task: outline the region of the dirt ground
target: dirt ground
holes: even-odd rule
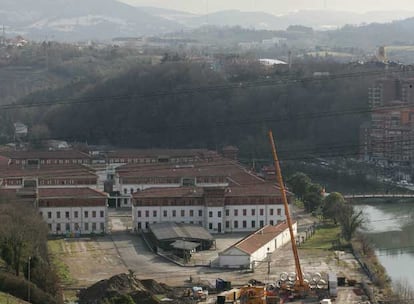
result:
[[[290,243],[272,253],[271,263],[264,262],[257,266],[254,272],[242,270],[224,270],[205,267],[182,267],[174,264],[152,253],[145,244],[140,236],[128,231],[122,223],[129,223],[125,218],[114,215],[110,218],[114,223],[116,227],[109,235],[93,238],[60,240],[61,250],[60,259],[66,264],[73,279],[73,284],[69,287],[78,288],[89,286],[98,281],[120,273],[127,273],[129,269],[133,271],[139,279],[153,279],[172,286],[188,286],[191,279],[191,284],[209,284],[214,286],[216,278],[222,278],[232,282],[233,286],[244,285],[251,279],[269,282],[278,281],[281,272],[291,272],[295,270],[294,261]],[[331,272],[338,273],[346,273],[347,277],[358,280],[366,279],[360,270],[356,261],[350,253],[319,250],[300,250],[299,252],[303,273],[310,273],[318,272],[323,274]],[[205,252],[196,257],[200,259],[214,261],[218,253],[243,237],[244,234],[217,235],[216,242],[216,249]],[[357,303],[364,299],[353,291],[354,289],[339,289],[339,295],[336,303]],[[302,220],[304,227],[313,221],[312,219]]]

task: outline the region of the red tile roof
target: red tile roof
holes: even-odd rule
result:
[[[203,188],[195,187],[171,187],[167,188],[151,188],[141,191],[133,193],[133,198],[139,199],[148,198],[172,198],[195,197],[202,197],[204,193]]]
[[[106,194],[97,190],[89,188],[38,188],[38,199],[53,198],[106,198],[107,196]]]
[[[249,254],[252,254],[274,239],[276,237],[287,229],[289,228],[286,222],[282,222],[274,226],[270,225],[267,225],[254,232],[238,242],[229,248],[235,247]]]
[[[57,177],[96,177],[96,175],[86,168],[80,165],[51,166],[47,166],[39,168],[22,168],[21,166],[13,165],[14,166],[0,167],[0,178],[25,177],[42,177],[46,178]]]
[[[0,155],[12,159],[89,159],[90,157],[88,154],[77,150],[60,150],[54,151],[32,150],[30,151],[4,151],[0,152]]]

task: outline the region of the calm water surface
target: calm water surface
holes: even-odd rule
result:
[[[365,233],[371,240],[376,249],[376,253],[381,263],[386,269],[389,275],[393,281],[401,279],[407,280],[413,288],[414,286],[414,203],[384,203],[365,205],[357,205],[356,208],[362,210],[366,219],[365,228]]]

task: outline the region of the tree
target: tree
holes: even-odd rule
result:
[[[46,257],[46,248],[47,226],[38,215],[35,209],[29,205],[21,203],[6,203],[0,205],[0,233],[1,255],[5,261],[13,270],[17,276],[19,275],[23,262],[27,260],[29,256],[41,255]]]
[[[336,225],[338,218],[340,214],[344,205],[345,201],[342,195],[343,194],[341,194],[337,192],[333,192],[328,195],[323,201],[323,206],[322,210],[324,218],[329,218],[333,220]]]
[[[311,184],[311,180],[306,174],[299,172],[298,172],[288,179],[287,182],[290,186],[292,191],[299,199],[303,199],[304,195],[306,194],[309,187],[312,183]]]
[[[306,192],[303,198],[305,209],[309,212],[315,211],[316,210],[322,205],[323,197],[323,187],[318,184],[310,184],[307,188]]]
[[[356,233],[357,229],[362,227],[364,220],[362,211],[358,211],[360,212],[356,213],[354,207],[349,205],[344,205],[341,209],[338,219],[341,226],[342,235],[343,237],[346,241],[350,241]]]

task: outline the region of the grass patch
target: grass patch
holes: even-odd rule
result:
[[[76,281],[71,275],[68,267],[64,262],[61,257],[61,256],[65,254],[64,246],[64,240],[60,239],[61,240],[52,240],[48,241],[48,248],[51,259],[51,261],[59,277],[62,284],[67,285],[71,285],[75,283],[76,283]]]
[[[0,293],[0,303],[9,304],[16,304],[29,303],[25,301],[24,301],[13,296],[12,295],[1,292]]]
[[[318,227],[313,236],[300,246],[300,249],[315,249],[328,250],[332,249],[332,245],[339,240],[338,236],[340,233],[340,227],[333,224],[324,224]]]

